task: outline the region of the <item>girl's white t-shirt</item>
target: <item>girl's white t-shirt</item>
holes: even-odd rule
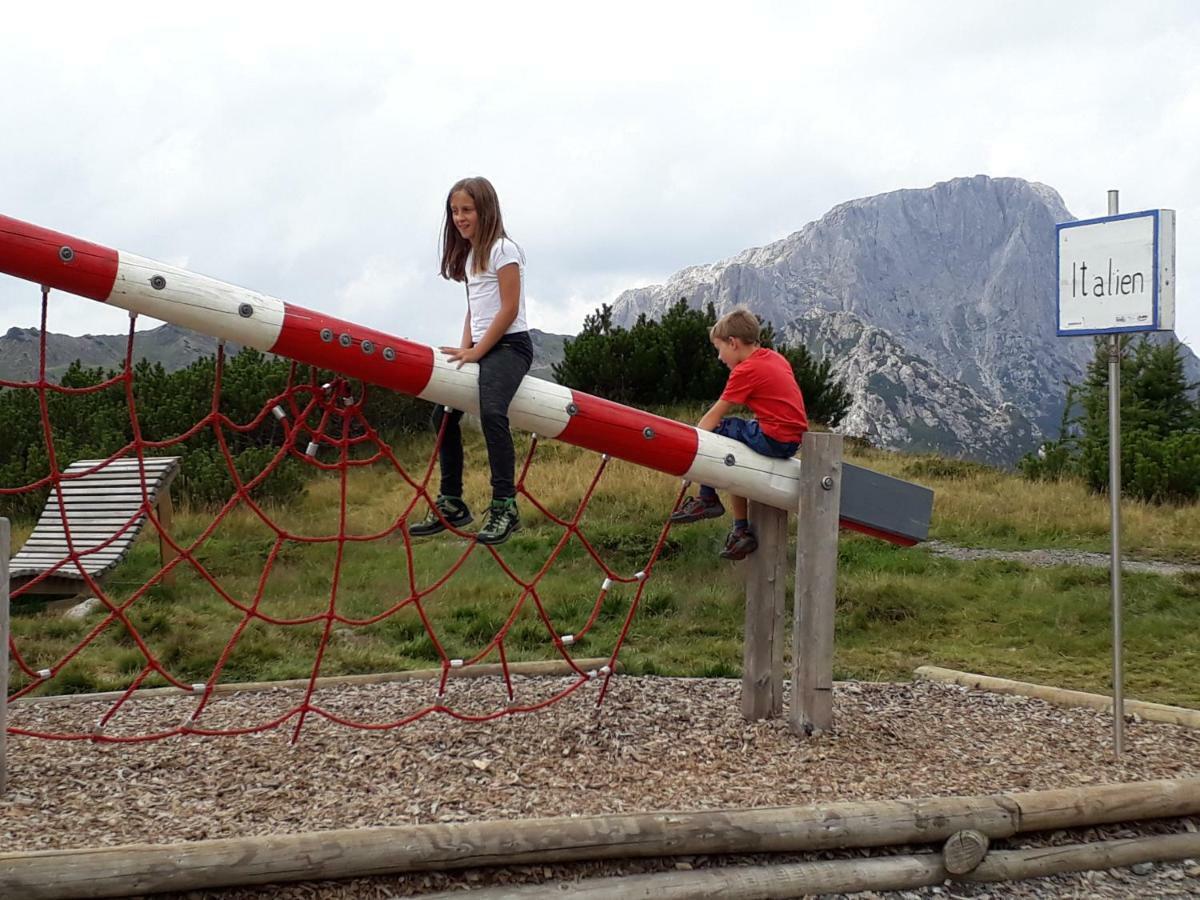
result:
[[[516,243],[506,238],[500,238],[495,241],[491,249],[489,263],[483,272],[474,273],[473,249],[466,258],[467,290],[473,341],[478,342],[485,334],[501,308],[497,271],[504,266],[515,263],[519,267],[520,283],[519,302],[517,316],[507,330],[507,334],[528,330],[525,307],[525,258],[522,250]]]

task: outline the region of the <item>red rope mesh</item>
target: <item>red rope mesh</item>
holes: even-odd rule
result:
[[[67,553],[52,566],[13,592],[13,601],[60,572],[75,572],[107,613],[74,647],[41,669],[26,659],[10,633],[11,664],[29,680],[9,697],[21,698],[46,685],[109,628],[122,628],[146,664],[90,730],[59,732],[9,726],[9,733],[47,739],[137,743],[179,735],[235,735],[267,731],[294,719],[292,741],[297,740],[310,714],[347,727],[375,730],[398,728],[436,712],[472,723],[545,709],[603,675],[596,703],[602,702],[654,566],[669,534],[670,521],[665,521],[641,572],[628,577],[614,571],[584,534],[580,523],[608,465],[604,456],[570,518],[558,517],[527,488],[527,478],[539,443],[535,434],[517,479],[517,492],[563,532],[544,562],[530,578],[522,579],[498,548],[469,541],[460,555],[425,588],[418,587],[413,542],[408,529],[409,516],[428,507],[442,518],[428,490],[445,430],[444,421],[420,479],[411,476],[362,413],[367,391],[355,396],[344,379],[318,385],[315,371],[303,382],[294,363],[284,393],[269,398],[250,422],[236,423],[221,412],[224,347],[218,348],[210,412],[180,435],[160,440],[144,439],[134,392],[134,315],[130,321],[122,372],[98,384],[80,388],[63,387],[46,379],[47,288],[43,288],[37,381],[0,383],[0,387],[36,391],[49,468],[48,475],[27,484],[0,488],[0,498],[49,488],[56,496]],[[437,700],[391,721],[367,722],[326,709],[313,701],[322,664],[336,626],[370,626],[412,607],[441,663]],[[211,727],[200,723],[222,674],[247,629],[256,622],[279,627],[320,626],[320,636],[301,701],[266,722],[234,727]],[[192,685],[181,680],[157,657],[128,614],[152,589],[179,567],[188,567],[239,617],[205,683]],[[210,428],[234,488],[208,525],[188,544],[178,542],[159,519],[146,477],[146,456],[175,447]],[[520,593],[501,626],[484,648],[465,660],[450,659],[423,602],[455,576],[482,546]],[[57,458],[48,399],[51,394],[90,394],[119,386],[125,393],[133,440],[86,472],[64,473]],[[252,494],[287,458],[338,475],[339,506],[335,533],[303,535],[283,527]],[[136,459],[142,497],[138,510],[107,539],[94,545],[73,536],[62,486],[122,459]],[[381,612],[360,618],[345,614],[339,606],[347,545],[400,537],[408,573],[405,593]],[[197,555],[224,519],[242,506],[275,535],[249,603],[235,598]],[[322,612],[291,618],[272,615],[260,609],[271,574],[288,543],[335,545],[328,601]],[[525,703],[518,701],[505,643],[514,624],[530,604],[558,656],[574,674],[573,681],[553,695]],[[124,601],[116,602],[84,565],[88,557],[107,548],[144,518],[174,555]],[[543,601],[541,583],[574,537],[605,576],[586,622],[572,635],[561,635]],[[353,534],[346,529],[349,470],[383,462],[413,490],[412,498],[390,526],[371,534]],[[198,699],[186,721],[170,728],[130,735],[103,731],[153,674]],[[452,668],[475,666],[494,654],[499,663],[508,704],[482,714],[455,709],[443,701]],[[613,583],[637,585],[615,644],[600,671],[584,672],[567,649],[593,629]],[[272,414],[281,422],[284,441],[260,472],[244,482],[237,469],[226,432],[254,432]],[[336,449],[336,462],[325,463],[315,457],[317,448]],[[448,531],[463,537],[472,537],[443,520]]]

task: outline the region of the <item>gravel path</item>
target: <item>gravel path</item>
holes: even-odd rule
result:
[[[695,810],[1025,790],[1200,775],[1200,732],[1169,725],[1130,721],[1124,762],[1112,761],[1108,715],[938,684],[839,683],[835,690],[836,731],[799,743],[779,720],[748,725],[739,718],[737,680],[618,677],[597,714],[594,683],[549,710],[479,725],[433,716],[391,732],[363,732],[314,719],[296,747],[288,747],[289,729],[222,739],[172,739],[148,744],[112,745],[10,738],[8,794],[0,800],[0,842],[7,851],[156,842],[376,825],[662,810]],[[479,885],[549,881],[734,861],[693,858],[426,874],[174,895],[192,898],[390,898]],[[985,887],[954,885],[879,897],[1200,896],[1200,863],[1194,861]],[[341,714],[372,720],[392,719],[428,701],[433,685],[412,682],[322,690],[316,701]],[[204,716],[208,724],[256,722],[296,701],[294,691],[221,696]],[[11,709],[12,726],[60,731],[87,727],[101,714],[95,703],[52,707],[22,702]],[[117,717],[118,728],[133,734],[182,720],[193,707],[186,697],[135,700]],[[492,681],[452,682],[447,698],[458,709],[482,711],[503,700]],[[560,678],[526,678],[517,682],[518,699],[546,696],[565,685]],[[1038,836],[1041,843],[1066,843],[1124,834],[1126,828]],[[1197,821],[1177,820],[1138,829],[1196,830]],[[736,860],[738,864],[786,861],[777,857]],[[1031,846],[1031,838],[1006,843],[1008,847]]]
[[[938,541],[929,541],[923,545],[932,554],[960,560],[999,559],[1019,562],[1026,565],[1043,567],[1068,565],[1109,568],[1111,558],[1106,554],[1074,550],[1052,549],[1039,549],[1023,551],[1007,551],[961,547]],[[1187,573],[1200,573],[1200,565],[1172,563],[1152,560],[1134,560],[1122,558],[1122,571],[1143,572],[1171,576]]]

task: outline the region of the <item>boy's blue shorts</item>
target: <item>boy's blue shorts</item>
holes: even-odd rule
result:
[[[721,420],[714,433],[729,437],[746,445],[756,452],[769,457],[778,458],[788,458],[793,456],[800,446],[800,442],[784,442],[778,441],[764,434],[756,420],[746,420],[735,417],[728,417]]]

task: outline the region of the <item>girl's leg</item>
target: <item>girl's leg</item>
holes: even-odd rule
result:
[[[480,361],[479,389],[481,422],[489,457],[493,500],[505,500],[515,496],[515,455],[508,414],[508,408],[530,366],[532,346],[528,357],[518,348],[506,342],[498,345]]]
[[[439,451],[439,458],[441,479],[439,493],[444,496],[459,498],[463,497],[463,467],[464,463],[461,427],[462,410],[451,410],[448,416]],[[435,433],[440,429],[443,416],[446,412],[445,406],[437,405],[434,409],[431,421]]]
[[[731,504],[735,520],[748,520],[748,504],[746,498],[734,495],[731,498]]]

